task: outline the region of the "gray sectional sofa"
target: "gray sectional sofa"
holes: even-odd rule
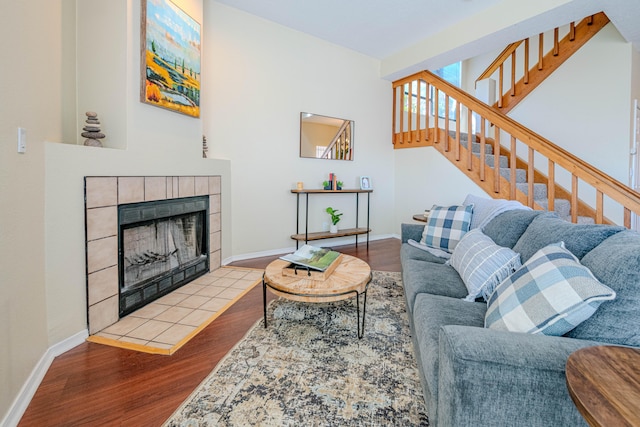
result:
[[[547,245],[563,241],[566,247],[603,284],[615,291],[615,299],[602,302],[593,315],[562,336],[553,336],[491,329],[484,326],[487,304],[482,298],[471,301],[464,300],[469,292],[458,272],[442,258],[408,243],[410,239],[420,242],[425,225],[421,224],[402,224],[402,238],[401,257],[403,282],[414,348],[431,426],[569,426],[586,425],[573,403],[566,388],[565,365],[569,354],[583,347],[608,344],[640,347],[640,234],[618,226],[571,224],[548,212],[514,209],[496,215],[481,230],[499,246],[510,248],[519,253],[523,264],[539,250]]]

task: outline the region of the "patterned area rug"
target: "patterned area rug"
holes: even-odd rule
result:
[[[227,355],[164,425],[169,426],[282,426],[286,425],[341,426],[384,426],[429,425],[410,337],[400,273],[375,272],[368,290],[364,336],[360,341],[357,337],[355,298],[332,303],[299,303],[280,298],[272,302],[268,309],[268,328],[264,328],[263,320],[258,321],[247,334]]]

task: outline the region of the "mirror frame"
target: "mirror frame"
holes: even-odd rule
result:
[[[344,119],[321,115],[313,113],[300,112],[300,137],[299,154],[300,158],[310,158],[326,160],[353,160],[354,156],[354,130],[355,124],[353,120]],[[317,155],[317,147],[325,147],[324,153]],[[316,155],[311,155],[310,150],[316,152]],[[343,142],[339,141],[341,137],[347,140]],[[346,149],[342,146],[340,145],[345,143]],[[315,129],[310,128],[312,125]]]

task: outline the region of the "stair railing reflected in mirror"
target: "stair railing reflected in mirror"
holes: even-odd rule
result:
[[[310,113],[302,112],[300,116],[300,157],[305,158],[312,158],[336,160],[353,160],[353,145],[354,122],[349,120],[331,117]]]

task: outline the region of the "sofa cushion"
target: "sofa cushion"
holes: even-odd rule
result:
[[[592,271],[595,277],[615,291],[617,295],[615,301],[603,303],[593,316],[568,333],[569,338],[590,339],[613,344],[633,346],[640,346],[640,233],[628,230],[611,236],[583,257],[581,262]]]
[[[502,247],[497,245],[479,229],[473,229],[464,235],[454,250],[449,263],[456,270],[463,280],[468,291],[466,301],[473,301],[482,295],[486,300],[497,285],[518,269],[521,265],[519,254],[508,248]]]
[[[485,323],[486,327],[497,330],[559,336],[566,333],[594,314],[601,303],[615,298],[615,292],[598,281],[586,267],[582,266],[576,257],[561,242],[546,247],[535,253],[519,270],[498,286],[489,299]]]
[[[403,283],[407,305],[407,310],[411,315],[416,296],[421,293],[426,293],[447,296],[455,298],[464,298],[467,294],[467,290],[462,280],[454,268],[448,265],[413,259],[410,259],[403,263]]]
[[[556,217],[555,213],[550,213],[542,211],[526,210],[513,210],[500,214],[493,219],[481,230],[497,244],[504,247],[513,248],[520,237],[535,218],[541,215]]]
[[[414,259],[436,263],[442,264],[446,262],[446,259],[437,256],[429,252],[424,251],[409,244],[405,243],[406,244],[402,244],[400,252],[401,262],[404,266],[405,261],[409,259]]]
[[[424,231],[420,243],[422,244],[449,252],[452,252],[455,247],[464,234],[469,230],[473,209],[473,205],[459,206],[443,206],[433,205],[430,211]]]
[[[582,259],[584,255],[607,238],[625,229],[624,227],[607,225],[583,224],[573,224],[557,217],[553,217],[545,215],[535,218],[514,246],[513,250],[521,254],[521,261],[524,263],[535,253],[546,246],[564,240],[566,248],[574,254],[578,259]]]
[[[470,228],[471,229],[479,228],[482,229],[495,217],[504,212],[515,210],[522,210],[531,211],[532,209],[515,200],[498,199],[476,196],[472,194],[468,194],[463,202],[463,205],[474,205]]]
[[[486,310],[486,303],[470,303],[457,299],[427,294],[420,294],[416,299],[414,307],[414,318],[415,340],[417,347],[418,362],[421,366],[425,381],[428,385],[425,390],[425,399],[431,425],[437,425],[437,413],[439,370],[439,336],[441,327],[448,325],[458,325],[482,327]]]

